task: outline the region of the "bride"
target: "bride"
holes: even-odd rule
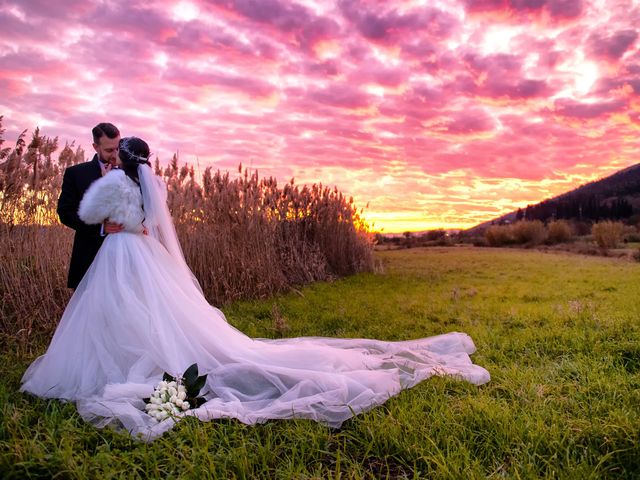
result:
[[[122,139],[119,152],[120,167],[93,183],[80,204],[79,215],[86,224],[100,224],[106,219],[124,225],[124,232],[108,235],[91,266],[69,302],[46,353],[34,361],[23,376],[21,390],[42,397],[74,401],[82,418],[98,426],[121,426],[137,437],[150,441],[172,427],[179,416],[160,421],[146,413],[143,398],[149,397],[165,372],[175,375],[197,362],[200,372],[209,375],[201,393],[206,403],[185,413],[205,421],[220,418],[235,418],[249,425],[271,419],[308,418],[336,427],[354,415],[386,401],[390,397],[434,375],[448,375],[480,385],[490,380],[488,371],[472,363],[468,355],[476,349],[468,335],[455,332],[412,341],[392,342],[364,339],[306,337],[275,340],[249,338],[227,322],[222,312],[207,303],[197,282],[185,262],[166,203],[166,187],[162,179],[154,175],[149,163],[149,147],[142,139],[131,137]]]

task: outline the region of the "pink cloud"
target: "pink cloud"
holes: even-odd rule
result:
[[[315,61],[304,65],[303,66],[301,71],[311,76],[325,77],[332,77],[337,76],[340,72],[340,67],[339,63],[333,60],[328,60],[319,62]],[[292,69],[287,69],[290,71]]]
[[[192,21],[173,30],[171,34],[165,36],[162,42],[173,53],[183,58],[196,58],[202,56],[213,55],[217,56],[238,55],[253,57],[260,57],[264,59],[272,59],[276,57],[276,52],[268,43],[255,41],[250,44],[243,43],[240,39],[226,32],[212,30],[200,22]]]
[[[640,8],[625,1],[506,0],[486,1],[456,0],[423,6],[402,0],[338,0],[326,2],[287,0],[176,0],[99,2],[95,0],[60,2],[6,0],[0,6],[0,114],[4,115],[5,138],[11,141],[23,129],[42,125],[46,134],[80,142],[90,151],[89,129],[99,121],[112,120],[126,133],[145,136],[161,159],[166,160],[177,150],[184,161],[234,170],[240,162],[282,179],[289,176],[336,185],[360,204],[372,203],[371,218],[396,217],[395,226],[418,214],[425,225],[470,225],[491,215],[532,202],[639,160],[637,97],[640,93],[640,49],[637,40]]]
[[[611,93],[618,93],[616,91],[628,85],[631,89],[633,95],[640,95],[640,72],[635,68],[630,68],[627,70],[628,74],[622,73],[616,77],[604,77],[599,80],[596,86],[595,93],[603,95],[608,95]]]
[[[566,19],[573,19],[579,17],[583,12],[583,4],[582,0],[464,0],[464,4],[469,12],[474,13],[499,12],[506,12],[512,14],[522,14],[539,13],[543,11],[547,12],[551,17],[557,20]]]
[[[405,13],[400,13],[393,8],[393,4],[382,13],[378,13],[381,5],[375,4],[370,7],[366,3],[359,0],[340,0],[338,3],[341,11],[345,18],[354,24],[359,33],[364,37],[370,40],[382,41],[391,37],[410,35],[418,33],[425,34],[439,38],[446,38],[457,26],[457,20],[452,14],[435,8],[425,7]]]
[[[614,34],[604,37],[600,36],[597,32],[590,37],[589,42],[590,51],[596,56],[611,60],[617,60],[634,44],[638,36],[637,31],[629,29],[616,32]]]
[[[505,54],[500,54],[485,56],[479,56],[470,52],[463,57],[463,62],[470,74],[466,75],[459,75],[452,84],[451,87],[460,92],[472,96],[483,96],[497,98],[523,99],[546,96],[550,91],[545,80],[527,78],[522,71],[521,59],[515,55]]]
[[[463,2],[467,11],[471,13],[478,12],[484,12],[489,11],[502,10],[507,8],[509,3],[507,0],[466,0]]]
[[[0,11],[0,25],[2,25],[3,33],[4,38],[13,42],[24,41],[30,41],[33,37],[33,26],[22,20],[17,16],[6,11]],[[43,29],[40,33],[42,40],[52,40],[55,38],[52,32]]]
[[[204,73],[178,67],[173,67],[162,78],[169,82],[179,84],[185,84],[192,87],[215,86],[219,86],[234,90],[240,91],[254,97],[268,96],[274,92],[274,87],[262,80],[250,77],[220,73]]]
[[[331,19],[316,16],[309,10],[299,4],[276,0],[214,0],[208,2],[215,5],[219,8],[240,16],[253,22],[264,25],[283,34],[292,35],[298,45],[304,49],[309,49],[321,40],[335,35],[338,31],[338,25]]]
[[[478,110],[474,111],[469,111],[459,112],[453,115],[450,121],[448,121],[445,127],[447,132],[453,134],[465,134],[491,131],[495,125],[491,118],[482,111]]]
[[[545,0],[511,0],[509,3],[512,8],[516,10],[526,10],[524,11],[542,9],[548,1]]]
[[[349,84],[337,84],[327,88],[309,91],[308,97],[310,100],[322,104],[336,107],[352,109],[368,107],[369,103],[369,96],[356,87]]]
[[[601,117],[613,113],[622,111],[626,106],[626,101],[622,100],[613,100],[594,103],[584,103],[578,102],[568,99],[557,99],[554,104],[556,113],[563,116],[584,119],[591,119]]]
[[[0,76],[4,76],[18,78],[23,78],[27,75],[36,75],[44,77],[49,76],[56,77],[60,75],[68,74],[71,68],[69,64],[60,59],[51,58],[43,55],[36,51],[27,48],[17,53],[9,53],[0,57]]]
[[[583,12],[584,5],[582,0],[549,0],[548,5],[549,11],[552,16],[560,18],[571,19],[579,17]]]
[[[445,93],[440,90],[431,89],[428,87],[418,87],[410,91],[399,97],[382,102],[379,107],[380,112],[384,115],[390,117],[409,117],[420,121],[429,119],[435,117],[439,114],[440,110],[446,103]]]

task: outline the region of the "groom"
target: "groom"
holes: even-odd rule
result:
[[[75,230],[75,233],[69,270],[67,286],[73,289],[77,287],[96,255],[104,239],[104,235],[110,233],[116,233],[122,230],[122,226],[107,221],[102,225],[87,225],[78,216],[78,207],[85,192],[92,183],[110,170],[117,162],[120,134],[119,130],[112,123],[101,123],[92,128],[93,142],[93,147],[96,153],[91,161],[82,163],[68,167],[64,173],[62,187],[58,202],[57,211],[61,223]]]

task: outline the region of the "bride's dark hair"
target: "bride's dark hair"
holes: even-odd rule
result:
[[[145,164],[150,165],[149,159],[150,151],[148,144],[143,140],[137,137],[125,137],[120,140],[119,149],[119,157],[122,163],[122,168],[127,176],[131,178],[137,183],[139,183],[137,168],[139,164]]]

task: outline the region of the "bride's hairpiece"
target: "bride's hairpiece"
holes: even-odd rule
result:
[[[150,164],[149,160],[151,153],[146,157],[142,155],[137,155],[133,153],[131,149],[131,145],[136,137],[126,137],[120,140],[119,150],[123,151],[127,156],[137,163],[142,164]]]

